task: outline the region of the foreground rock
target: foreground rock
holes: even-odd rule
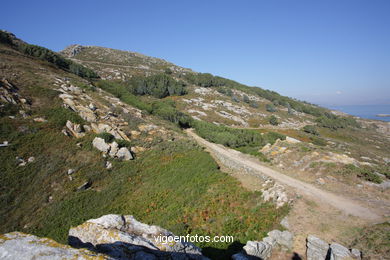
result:
[[[282,250],[291,250],[293,245],[293,235],[288,231],[284,231],[274,230],[269,232],[267,237],[266,237],[261,241],[248,241],[246,245],[243,248],[243,252],[233,255],[231,259],[238,260],[261,259],[265,260],[271,258],[272,250],[277,247]]]
[[[115,141],[111,143],[106,143],[104,139],[99,137],[95,137],[92,143],[94,147],[105,154],[106,154],[113,158],[117,158],[121,160],[125,160],[125,161],[134,159],[131,153],[128,149],[129,148],[123,147],[119,148],[119,145]]]
[[[97,219],[91,219],[79,226],[70,229],[69,234],[69,244],[78,248],[87,248],[93,251],[104,253],[117,259],[169,259],[173,258],[184,259],[208,259],[201,254],[201,250],[191,243],[174,241],[165,243],[157,239],[158,236],[162,236],[173,237],[174,235],[169,231],[157,226],[152,226],[139,222],[132,216],[128,215],[124,216],[111,214],[103,216]]]
[[[78,259],[114,259],[110,257],[84,249],[76,249],[69,246],[60,244],[48,238],[41,238],[31,235],[18,232],[12,232],[0,236],[0,259],[8,260],[23,259],[45,259],[49,260]]]
[[[349,249],[337,243],[333,243],[330,245],[326,242],[314,236],[309,235],[307,239],[307,260],[323,260],[328,259],[332,260],[361,259],[361,253],[358,249],[353,249],[349,250]]]

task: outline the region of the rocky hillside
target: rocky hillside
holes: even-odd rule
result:
[[[42,47],[31,45],[1,30],[0,45],[0,206],[1,223],[0,258],[13,259],[27,259],[46,254],[53,258],[150,259],[172,257],[187,259],[209,258],[216,259],[245,259],[253,256],[265,259],[288,259],[298,254],[309,259],[324,259],[327,254],[358,259],[367,256],[375,257],[388,255],[387,223],[375,225],[347,216],[348,225],[335,224],[334,211],[330,211],[328,223],[320,216],[325,208],[268,179],[251,179],[242,173],[247,169],[231,169],[213,157],[182,130],[193,127],[193,133],[209,141],[235,149],[237,153],[246,153],[259,163],[320,188],[355,200],[373,210],[385,221],[390,214],[389,176],[390,130],[388,123],[355,118],[282,96],[272,91],[246,86],[230,80],[208,74],[196,73],[163,60],[134,53],[105,48],[73,45],[58,54]],[[201,242],[164,248],[150,240],[150,235],[157,233],[184,235],[232,235],[234,243]],[[313,234],[327,240],[331,245],[315,237],[307,237]],[[352,230],[365,235],[354,236]],[[62,245],[68,242],[72,247]]]

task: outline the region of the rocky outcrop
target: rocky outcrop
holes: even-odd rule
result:
[[[354,259],[361,260],[361,252],[357,249],[349,249],[337,243],[333,243],[329,245],[328,243],[310,234],[307,239],[307,260],[323,260],[327,259],[334,260],[347,260]]]
[[[85,136],[84,127],[79,124],[75,124],[68,120],[66,123],[67,132],[73,136],[77,138],[80,138]]]
[[[117,158],[121,160],[125,160],[125,161],[134,159],[131,153],[128,149],[129,148],[123,147],[119,148],[119,145],[115,141],[111,143],[106,143],[104,139],[99,137],[95,137],[92,143],[93,146],[97,149],[102,152],[106,155],[108,155],[113,158]]]
[[[60,244],[48,238],[41,238],[31,235],[18,232],[12,232],[0,236],[0,259],[6,260],[25,259],[45,259],[49,260],[84,259],[113,259],[111,257],[84,249],[76,249],[69,246]]]
[[[173,237],[174,235],[169,231],[157,226],[149,225],[139,222],[133,216],[127,215],[125,216],[112,214],[103,216],[97,219],[92,219],[76,227],[70,229],[69,234],[69,244],[78,248],[85,247],[91,250],[99,252],[103,252],[117,259],[169,259],[173,258],[184,259],[208,259],[201,255],[201,250],[192,244],[185,242],[170,242],[164,243],[156,238],[162,236]]]
[[[260,259],[265,260],[271,258],[272,251],[275,247],[284,250],[291,250],[293,245],[293,236],[291,232],[287,231],[273,230],[267,234],[268,236],[261,241],[248,241],[244,247],[243,246],[243,251],[239,253],[232,256],[232,259],[237,260]]]

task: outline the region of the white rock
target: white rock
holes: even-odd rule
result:
[[[132,160],[133,158],[133,157],[130,152],[126,147],[121,147],[123,148],[120,148],[116,154],[117,157],[122,160]]]
[[[107,153],[110,149],[110,145],[106,143],[104,139],[99,137],[95,137],[92,144],[93,144],[94,147],[99,150],[105,153]]]
[[[114,259],[108,256],[96,253],[83,249],[76,249],[69,246],[60,244],[53,240],[46,238],[41,238],[19,232],[13,232],[2,235],[5,238],[0,238],[0,259],[7,260],[26,260],[30,259],[55,260],[78,259],[80,260],[85,259]]]

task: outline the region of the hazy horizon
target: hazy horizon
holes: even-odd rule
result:
[[[230,1],[215,1],[211,3],[204,1],[170,1],[166,2],[150,1],[117,2],[113,4],[107,4],[102,1],[68,1],[63,3],[48,1],[16,1],[3,3],[3,16],[0,27],[15,34],[20,38],[30,43],[39,45],[58,51],[71,44],[93,45],[137,52],[150,56],[162,58],[178,65],[200,72],[206,72],[232,79],[245,84],[272,90],[284,95],[324,106],[353,105],[390,104],[390,15],[390,1],[340,1],[315,2],[309,1],[249,1],[238,3]]]

